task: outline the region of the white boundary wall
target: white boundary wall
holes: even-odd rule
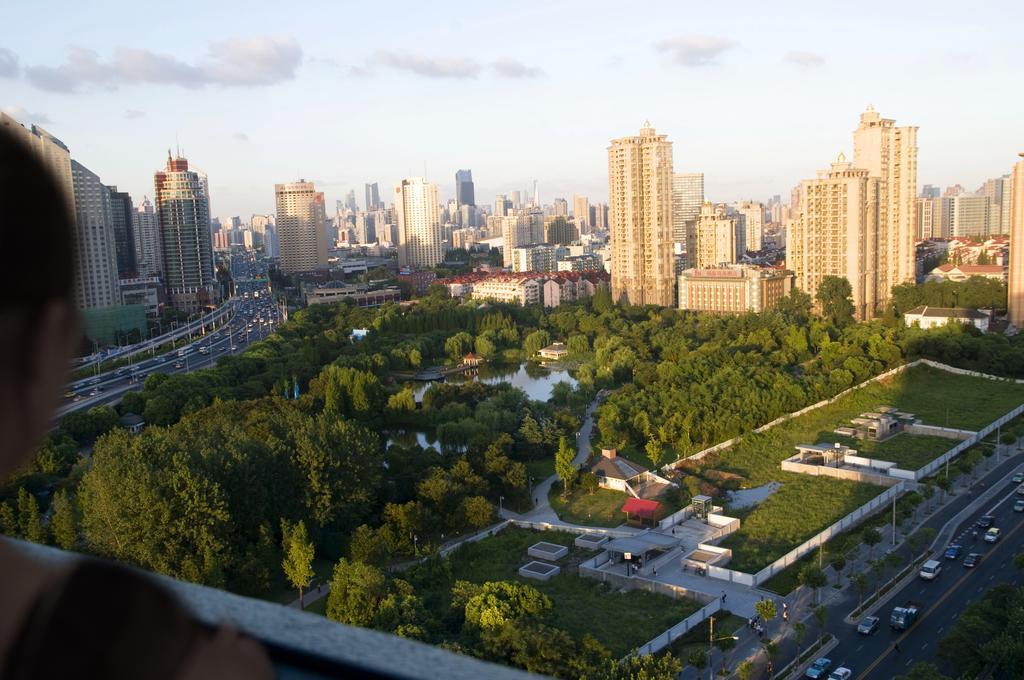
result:
[[[708,604],[704,605],[701,609],[660,634],[636,650],[637,655],[653,654],[660,651],[670,645],[672,641],[685,634],[694,626],[698,625],[706,619],[721,610],[721,600],[717,598]]]

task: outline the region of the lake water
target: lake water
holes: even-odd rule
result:
[[[389,436],[386,442],[386,446],[397,444],[404,446],[410,446],[414,443],[425,449],[432,448],[440,454],[440,445],[436,438],[433,434],[422,431],[406,430],[395,430],[387,432]]]
[[[551,398],[553,386],[559,382],[568,382],[573,388],[578,384],[566,369],[545,367],[534,363],[527,362],[517,366],[483,365],[474,373],[459,373],[448,376],[446,382],[453,383],[480,381],[490,385],[506,382],[524,391],[531,400],[546,401]],[[433,382],[417,384],[414,393],[416,401],[420,402],[424,394]]]

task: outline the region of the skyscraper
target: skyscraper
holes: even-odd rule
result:
[[[365,184],[365,209],[368,213],[379,209],[380,203],[378,183],[374,182]]]
[[[673,305],[675,277],[672,243],[672,144],[665,135],[658,135],[648,121],[638,135],[613,140],[608,148],[611,248],[611,279],[613,300],[618,301],[624,297],[633,304]]]
[[[736,262],[738,249],[737,240],[737,220],[728,216],[725,206],[706,201],[702,206],[696,224],[696,250],[688,253],[691,268],[706,269]]]
[[[130,196],[127,192],[118,192],[116,186],[108,186],[110,206],[110,216],[115,245],[118,277],[127,278],[138,274],[133,217],[135,213]]]
[[[672,238],[675,243],[688,243],[688,234],[692,237],[698,215],[704,202],[704,173],[674,173],[672,179]]]
[[[568,201],[564,198],[555,198],[553,201],[553,215],[558,216],[568,216]]]
[[[877,255],[878,301],[888,300],[893,286],[915,280],[915,256],[917,177],[917,126],[895,127],[895,120],[882,118],[870,105],[861,115],[859,124],[854,133],[854,152],[853,167],[868,170],[868,176],[880,178],[879,221]]]
[[[757,252],[762,250],[762,242],[764,226],[764,207],[762,203],[751,201],[742,201],[735,205],[736,212],[743,216],[744,224],[744,243],[746,251]]]
[[[70,213],[76,224],[75,241],[77,263],[75,285],[76,303],[79,309],[120,305],[114,238],[109,217],[109,199],[95,175],[79,164],[77,183],[73,170],[73,164],[68,147],[45,130],[34,125],[27,129],[6,113],[0,112],[0,125],[22,140],[36,155],[51,172],[64,194]],[[80,199],[88,202],[80,208],[77,204]]]
[[[879,306],[888,296],[879,287],[880,209],[883,179],[869,175],[868,169],[854,168],[841,153],[830,169],[819,171],[816,179],[801,182],[799,213],[787,230],[787,268],[795,273],[795,285],[814,298],[824,276],[845,277],[851,285],[855,315],[861,320],[872,317]]]
[[[142,203],[133,214],[133,222],[138,270],[140,275],[146,277],[156,276],[162,273],[163,267],[162,247],[158,217],[151,202],[148,197],[144,197]]]
[[[428,183],[422,176],[405,179],[396,186],[394,200],[398,231],[398,265],[416,268],[433,267],[444,260],[444,239],[440,221],[436,184]]]
[[[1000,177],[987,180],[980,191],[990,200],[990,220],[988,234],[1009,234],[1010,208],[1011,184],[1010,175]]]
[[[590,226],[591,228],[589,201],[587,197],[573,194],[573,212],[577,228],[580,234],[585,234],[590,232]]]
[[[1019,329],[1024,327],[1024,153],[1020,153],[1021,160],[1016,161],[1011,173],[1010,228],[1010,252],[1008,298],[1008,315],[1010,323]]]
[[[155,207],[159,221],[164,264],[163,273],[171,304],[175,309],[188,313],[198,312],[219,301],[219,288],[215,276],[210,227],[208,183],[204,175],[190,169],[187,159],[181,157],[173,158],[169,152],[165,169],[155,173]]]
[[[286,273],[308,272],[327,268],[327,242],[325,229],[326,215],[323,192],[317,192],[313,183],[302,180],[292,183],[275,184],[276,226],[280,250],[281,270]]]
[[[472,171],[469,169],[461,169],[456,172],[455,180],[456,184],[456,197],[457,205],[461,207],[464,205],[475,206],[475,198],[474,185],[472,177]]]
[[[356,202],[354,189],[346,193],[345,198],[345,208],[354,212],[358,210],[358,206]]]

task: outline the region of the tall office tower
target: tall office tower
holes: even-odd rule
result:
[[[107,186],[110,205],[110,218],[115,243],[117,270],[119,278],[129,278],[138,275],[135,239],[133,220],[134,211],[130,195],[125,192],[118,192],[116,186]]]
[[[990,211],[989,234],[1009,234],[1011,184],[1010,175],[1000,177],[987,180],[980,191],[990,200]]]
[[[494,214],[497,217],[503,217],[508,214],[509,201],[507,201],[506,196],[504,194],[496,196]]]
[[[161,275],[163,267],[162,245],[158,217],[151,202],[148,197],[144,197],[142,203],[133,213],[133,225],[135,240],[137,264],[140,276],[151,277]]]
[[[365,210],[368,212],[373,211],[378,209],[380,202],[378,183],[365,183]]]
[[[395,207],[398,229],[398,265],[416,268],[434,267],[444,260],[444,240],[439,217],[439,210],[436,184],[428,183],[422,176],[402,180],[395,188]]]
[[[704,173],[674,173],[672,180],[672,238],[675,243],[689,243],[687,234],[692,235],[704,201]]]
[[[471,169],[461,169],[456,172],[455,180],[456,186],[456,199],[458,206],[468,205],[469,206],[475,206],[475,192]]]
[[[880,178],[881,182],[877,255],[878,301],[888,300],[893,286],[903,283],[915,281],[916,269],[915,223],[916,219],[917,173],[917,126],[896,127],[893,119],[884,119],[870,106],[861,114],[859,126],[854,132],[854,154],[853,167],[866,169],[870,177]]]
[[[590,233],[591,226],[589,201],[587,197],[573,194],[573,214],[575,218],[576,225],[580,234],[585,234]]]
[[[736,212],[744,217],[745,239],[745,251],[757,252],[761,251],[763,246],[762,242],[764,227],[764,207],[761,203],[752,201],[741,201],[735,206]]]
[[[115,306],[121,304],[118,273],[116,240],[111,217],[110,193],[97,175],[72,158],[71,165],[74,193],[74,202],[78,235],[77,242],[77,255],[80,267],[87,267],[87,274],[81,277],[82,283],[79,300],[83,309]]]
[[[535,219],[531,214],[520,214],[507,215],[499,218],[500,222],[501,234],[503,241],[503,266],[508,267],[513,265],[513,251],[518,248],[538,243],[541,239],[536,238]],[[543,216],[541,215],[541,225],[543,225]]]
[[[737,220],[728,216],[725,206],[706,201],[702,206],[695,227],[695,250],[689,252],[691,268],[706,269],[736,262],[738,249],[737,240]]]
[[[814,299],[822,278],[829,275],[846,278],[851,284],[855,316],[861,320],[870,318],[889,296],[889,290],[880,288],[882,278],[879,274],[881,240],[879,236],[881,219],[880,208],[883,180],[870,174],[868,170],[854,167],[842,153],[830,169],[819,171],[816,179],[801,182],[801,204],[796,217],[787,228],[787,267],[796,274],[795,284]]]
[[[537,180],[533,180],[533,205],[536,209],[541,207],[539,196],[538,184]]]
[[[165,169],[155,173],[155,207],[159,220],[163,261],[163,274],[171,305],[176,309],[191,314],[218,302],[220,287],[216,281],[211,241],[208,184],[205,176],[195,170],[190,170],[187,159],[180,157],[172,158],[169,151]]]
[[[83,309],[120,304],[118,286],[114,241],[109,216],[102,218],[102,211],[109,208],[107,199],[98,195],[94,185],[82,176],[82,190],[97,204],[79,209],[76,181],[68,148],[58,139],[36,125],[26,128],[8,114],[0,112],[0,125],[24,142],[51,172],[64,195],[72,218],[76,221],[75,241],[77,262],[75,286],[75,297],[78,308]]]
[[[317,192],[313,183],[301,180],[293,183],[275,184],[276,225],[280,247],[281,271],[288,274],[320,270],[328,268],[327,253],[327,239],[325,229],[326,216],[323,192]]]
[[[1011,190],[1009,231],[1010,235],[1010,251],[1008,297],[1008,316],[1010,323],[1019,329],[1024,328],[1024,153],[1020,153],[1021,160],[1016,161],[1011,174]]]
[[[518,190],[513,190],[508,196],[511,206],[514,210],[518,210],[522,208],[522,193]]]
[[[376,239],[374,213],[358,212],[356,218],[355,233],[357,242],[363,244],[375,243]]]
[[[629,303],[640,305],[647,304],[670,306],[674,304],[675,273],[672,240],[672,144],[665,135],[658,135],[649,122],[645,122],[638,135],[613,140],[608,148],[609,172],[611,271],[612,295],[615,302],[625,297]]]
[[[592,231],[603,231],[608,229],[608,216],[609,212],[607,203],[599,203],[592,206],[591,205],[593,213],[592,226]]]
[[[922,188],[919,196],[923,198],[937,198],[941,196],[941,191],[939,187],[934,186],[930,184],[925,184]]]
[[[563,198],[555,198],[553,201],[553,215],[558,216],[568,216],[568,201]]]
[[[355,190],[351,190],[345,194],[345,208],[354,212],[358,211],[358,206],[356,202],[355,194]]]
[[[943,227],[943,213],[942,208],[944,199],[937,197],[922,197],[917,198],[917,238],[922,239],[948,237],[948,221],[946,230]]]

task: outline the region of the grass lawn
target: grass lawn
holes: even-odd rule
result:
[[[538,484],[554,474],[554,460],[552,456],[544,459],[526,461],[525,464],[528,476],[533,477],[533,483]]]
[[[721,544],[734,550],[730,568],[751,573],[759,570],[883,491],[883,487],[823,477],[813,477],[780,471],[780,461],[792,455],[797,444],[817,443],[821,432],[829,432],[863,412],[883,406],[892,406],[914,413],[926,423],[944,425],[948,409],[948,424],[953,427],[978,429],[1024,401],[1024,386],[952,374],[926,367],[917,367],[885,381],[857,390],[838,401],[758,434],[749,434],[731,449],[703,460],[703,467],[736,473],[748,479],[745,486],[752,487],[776,480],[783,484],[779,490],[744,516],[740,529]],[[955,442],[945,439],[942,449],[928,459],[947,451]],[[891,440],[893,448],[907,434]]]
[[[434,588],[433,606],[448,606],[439,589],[450,590],[451,584],[460,579],[478,583],[501,580],[513,580],[535,587],[551,599],[553,606],[546,623],[577,636],[589,633],[619,657],[638,647],[700,608],[696,601],[672,598],[639,590],[621,593],[596,580],[578,576],[574,573],[563,573],[546,582],[518,577],[517,569],[528,561],[526,549],[539,540],[569,546],[571,554],[558,562],[564,567],[588,557],[594,553],[573,547],[574,534],[552,531],[537,531],[509,528],[488,539],[466,545],[451,555],[450,581],[440,574],[430,575],[423,585],[417,584],[417,593],[427,587]]]
[[[822,432],[817,442],[838,442],[856,449],[860,456],[896,463],[902,469],[913,471],[919,469],[958,444],[958,440],[934,436],[902,433],[881,442],[870,440],[858,440],[828,432]]]
[[[687,633],[673,641],[665,651],[670,652],[685,665],[690,654],[696,650],[707,651],[711,633],[710,622],[706,621],[690,629]],[[720,612],[714,616],[714,634],[716,639],[736,634],[746,626],[747,620],[730,612]]]
[[[625,514],[621,512],[621,507],[630,496],[623,492],[602,488],[591,494],[581,491],[574,491],[564,500],[561,495],[561,483],[556,481],[549,493],[549,501],[553,509],[560,519],[575,524],[605,527],[616,527],[625,522]]]

